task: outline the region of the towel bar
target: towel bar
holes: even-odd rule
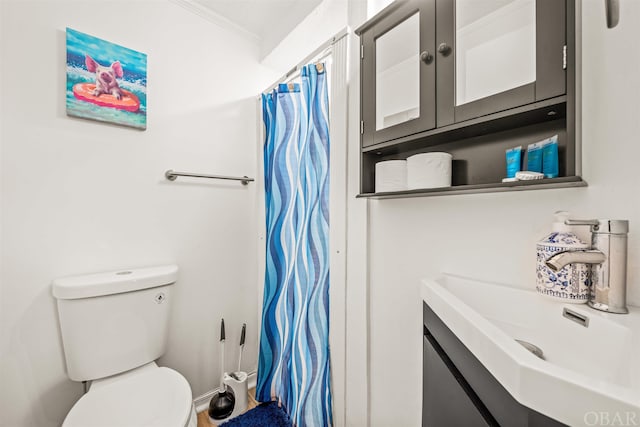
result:
[[[167,180],[174,181],[180,176],[186,177],[203,178],[215,179],[230,180],[240,181],[244,186],[255,180],[246,176],[239,177],[216,175],[203,174],[195,173],[181,172],[170,170],[165,171],[165,177]]]

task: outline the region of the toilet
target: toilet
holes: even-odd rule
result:
[[[166,367],[159,367],[155,362],[166,350],[172,291],[179,268],[174,265],[161,266],[62,278],[52,281],[52,292],[57,301],[60,325],[68,376],[72,381],[90,381],[90,388],[74,405],[63,422],[63,427],[146,427],[196,427],[197,420],[190,387],[187,381],[180,373]]]

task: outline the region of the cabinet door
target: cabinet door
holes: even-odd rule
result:
[[[452,372],[431,342],[424,336],[423,345],[423,427],[438,427],[442,426],[455,427],[497,426],[498,424],[492,419],[487,410],[483,406],[484,417],[478,406],[482,405],[459,372]],[[469,395],[473,394],[475,403]]]
[[[436,0],[437,24],[437,57],[438,89],[437,122],[438,127],[467,120],[565,94],[566,90],[566,76],[564,60],[566,50],[566,0]]]
[[[363,147],[388,141],[435,127],[435,0],[421,0],[408,2],[364,32],[361,37],[362,48],[361,69],[361,115],[363,122]]]

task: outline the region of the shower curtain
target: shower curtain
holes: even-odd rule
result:
[[[329,129],[327,82],[326,71],[323,64],[312,64],[301,68],[301,84],[280,84],[277,90],[262,96],[263,115],[266,131],[264,151],[266,227],[266,269],[256,395],[258,401],[279,400],[290,416],[295,427],[323,427],[332,425],[332,407],[330,387],[329,339]]]

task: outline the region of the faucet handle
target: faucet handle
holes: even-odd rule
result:
[[[591,226],[591,231],[595,232],[611,234],[627,234],[629,230],[629,220],[623,220],[597,219],[590,220],[568,219],[564,221],[566,225],[580,225]]]
[[[596,219],[585,220],[579,219],[566,219],[564,224],[571,226],[590,226],[590,231],[593,232],[597,231],[599,228],[600,221]]]
[[[566,225],[571,225],[571,226],[575,225],[594,226],[598,226],[600,222],[600,221],[596,219],[590,220],[570,219],[566,219],[565,222]]]

